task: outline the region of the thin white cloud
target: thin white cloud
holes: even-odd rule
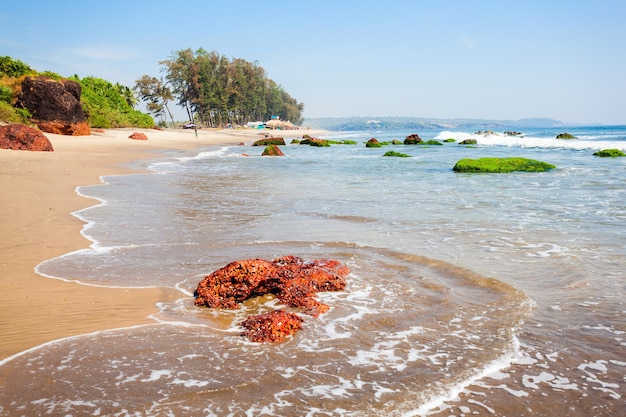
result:
[[[76,58],[108,62],[115,61],[123,61],[135,59],[139,56],[135,51],[128,48],[118,47],[113,45],[97,44],[98,45],[81,46],[83,47],[74,48],[69,51],[72,56],[73,54]]]
[[[466,34],[462,34],[460,39],[463,46],[468,49],[475,49],[479,46],[478,42]]]

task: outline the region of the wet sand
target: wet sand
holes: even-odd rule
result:
[[[148,316],[156,311],[156,302],[170,300],[181,295],[169,288],[125,289],[93,287],[39,276],[34,269],[41,261],[89,246],[90,242],[80,234],[83,223],[70,213],[98,203],[97,201],[79,196],[75,190],[77,186],[100,183],[101,176],[131,173],[130,162],[160,157],[159,151],[170,149],[193,149],[216,144],[250,144],[259,137],[259,132],[252,130],[199,130],[197,137],[193,130],[170,130],[113,129],[87,136],[75,137],[47,134],[54,147],[54,152],[33,152],[0,149],[0,212],[2,216],[0,223],[0,360],[51,340],[102,330],[153,322]],[[315,135],[321,132],[303,131],[272,132],[275,136],[298,137],[305,133]],[[128,139],[129,135],[136,131],[143,132],[149,137],[147,141]],[[250,149],[242,148],[242,153],[262,152],[262,148]],[[133,163],[133,169],[141,169],[141,164]]]

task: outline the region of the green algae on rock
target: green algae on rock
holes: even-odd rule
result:
[[[593,155],[601,157],[625,157],[626,153],[618,149],[604,149],[593,153]]]
[[[510,158],[490,158],[468,159],[461,159],[454,166],[453,171],[458,172],[496,173],[505,173],[518,171],[535,172],[543,172],[557,167],[548,163],[530,159],[515,157]]]
[[[556,139],[563,139],[567,140],[572,139],[577,139],[577,137],[569,133],[561,133],[556,135]]]
[[[409,157],[411,156],[403,153],[392,151],[388,151],[382,156],[389,157],[400,157],[404,158]]]

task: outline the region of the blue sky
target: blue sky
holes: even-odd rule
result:
[[[0,53],[22,60],[38,70],[50,70],[64,75],[95,76],[130,86],[143,74],[159,76],[158,61],[167,59],[173,51],[187,48],[213,50],[223,55],[257,62],[292,96],[305,104],[304,117],[383,116],[405,116],[447,118],[517,119],[532,117],[548,117],[572,123],[626,124],[626,3],[622,0],[570,1],[553,0],[497,1],[325,1],[213,1],[109,0],[105,2],[28,0],[0,5]]]

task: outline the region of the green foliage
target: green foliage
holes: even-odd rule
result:
[[[195,51],[188,49],[174,52],[170,59],[160,62],[166,75],[165,81],[179,105],[185,108],[191,121],[196,114],[203,125],[215,127],[230,124],[244,125],[248,122],[258,120],[268,120],[272,116],[279,116],[281,120],[288,121],[298,125],[302,122],[303,103],[299,103],[285,92],[283,88],[267,77],[264,69],[256,64],[240,59],[230,59],[215,52],[208,52],[201,48]]]
[[[0,120],[9,123],[22,123],[22,119],[19,113],[8,103],[0,100]]]
[[[626,157],[626,153],[618,149],[604,149],[606,150],[601,150],[594,153],[593,154],[593,155],[601,157]]]
[[[8,56],[0,56],[0,77],[4,76],[13,77],[18,77],[29,74],[36,73],[29,66],[20,60],[14,59]]]
[[[86,77],[81,79],[75,76],[71,79],[73,79],[81,84],[82,89],[81,100],[90,127],[99,128],[140,127],[147,128],[155,126],[152,117],[139,111],[133,109],[129,102],[129,97],[122,94],[123,90],[119,85],[115,85],[103,79],[94,77]]]
[[[511,158],[493,158],[465,159],[459,160],[454,166],[453,171],[458,172],[470,172],[493,173],[506,173],[518,171],[537,172],[541,172],[556,168],[554,165],[539,161],[523,158],[513,157]]]
[[[391,157],[400,157],[404,158],[409,157],[411,156],[403,153],[392,151],[388,151],[382,156]]]
[[[11,88],[7,86],[3,85],[0,85],[0,102],[3,102],[11,104],[13,100],[13,92]]]

